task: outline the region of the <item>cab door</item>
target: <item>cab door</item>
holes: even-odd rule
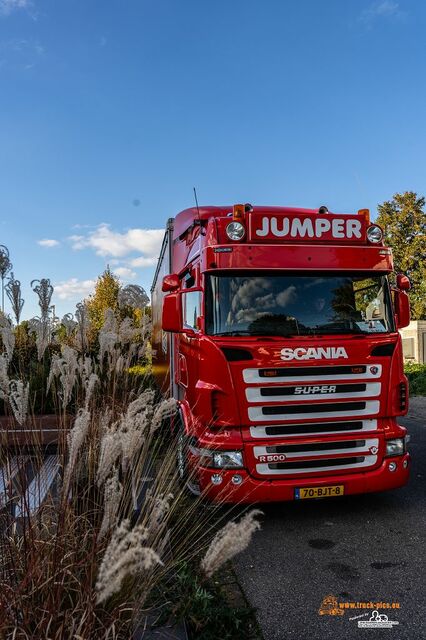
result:
[[[176,339],[177,347],[176,360],[177,366],[176,368],[175,379],[177,387],[175,397],[187,400],[192,408],[196,403],[196,384],[199,378],[200,344],[200,323],[202,304],[202,292],[200,289],[190,288],[182,291],[182,310],[183,332],[178,335]]]

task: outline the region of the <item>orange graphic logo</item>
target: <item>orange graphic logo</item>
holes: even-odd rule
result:
[[[320,607],[319,612],[320,615],[334,615],[332,616],[340,615],[344,615],[344,610],[340,608],[336,597],[331,595],[327,595],[323,600]]]

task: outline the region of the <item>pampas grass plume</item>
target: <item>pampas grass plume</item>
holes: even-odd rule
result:
[[[238,522],[228,522],[214,537],[201,563],[201,568],[207,577],[211,577],[221,566],[248,547],[254,532],[260,528],[260,523],[255,519],[259,516],[264,514],[259,510],[251,510]]]

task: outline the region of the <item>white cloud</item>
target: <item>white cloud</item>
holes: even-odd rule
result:
[[[0,0],[0,15],[8,15],[16,10],[30,8],[31,4],[30,0]]]
[[[45,50],[44,46],[34,39],[21,39],[14,38],[7,40],[0,40],[0,53],[2,66],[18,71],[25,71],[33,68],[37,65],[41,63],[45,55]],[[0,0],[0,18],[5,15],[2,5],[2,0]]]
[[[77,250],[85,248],[87,246],[85,243],[85,237],[81,235],[73,235],[68,238],[71,241],[73,249]]]
[[[76,278],[70,278],[69,280],[60,282],[54,285],[54,295],[58,296],[59,299],[64,300],[74,299],[79,300],[83,299],[93,292],[97,280],[90,279],[84,280],[79,280]]]
[[[361,21],[370,26],[376,19],[385,18],[400,18],[404,16],[404,12],[400,10],[399,3],[394,0],[379,0],[374,2],[361,13],[360,18]]]
[[[60,242],[54,239],[43,239],[36,242],[40,245],[40,246],[49,248],[57,246],[59,246]]]
[[[157,263],[158,257],[159,256],[151,257],[147,257],[141,256],[130,261],[130,263],[133,267],[137,268],[144,267],[153,266]]]
[[[124,280],[130,280],[136,278],[137,275],[136,272],[131,269],[127,267],[119,267],[114,269],[114,273],[120,277]]]
[[[122,233],[114,231],[106,224],[101,224],[94,230],[89,232],[85,235],[74,235],[69,237],[73,250],[81,250],[85,248],[90,248],[94,250],[97,255],[105,257],[122,258],[133,253],[139,253],[141,255],[131,260],[130,265],[134,267],[140,267],[151,266],[155,264],[160,250],[164,234],[164,229],[144,229],[138,228],[130,229]]]

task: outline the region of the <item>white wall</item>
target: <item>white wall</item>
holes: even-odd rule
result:
[[[402,337],[403,346],[404,360],[408,362],[426,363],[426,321],[411,321],[408,326],[400,330],[400,333]]]

